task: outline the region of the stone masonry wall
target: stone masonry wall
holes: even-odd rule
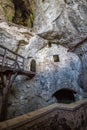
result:
[[[41,109],[31,113],[26,114],[22,116],[20,116],[11,120],[6,120],[8,121],[2,122],[0,124],[0,130],[31,130],[87,130],[87,99],[85,100],[74,103],[70,105],[60,104],[54,104],[45,108]]]

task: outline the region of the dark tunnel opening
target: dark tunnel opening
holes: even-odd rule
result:
[[[74,102],[75,102],[75,96],[76,92],[74,90],[66,88],[62,88],[64,89],[61,89],[57,91],[53,94],[54,95],[52,96],[56,98],[58,103],[64,103],[68,104]]]

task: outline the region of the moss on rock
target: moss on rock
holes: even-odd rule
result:
[[[4,20],[5,19],[4,15],[4,11],[0,3],[0,20]]]
[[[29,26],[27,27],[32,27],[33,26],[34,16],[35,3],[34,0],[30,1],[32,0],[20,0],[22,1],[18,0],[12,0],[14,4],[15,10],[15,14],[13,18],[13,22],[19,24],[20,25]]]
[[[11,0],[1,0],[0,4],[3,11],[4,16],[7,21],[12,21],[14,14],[14,5]]]
[[[0,17],[3,13],[3,15],[7,21],[13,22],[17,24],[26,26],[31,27],[33,26],[34,16],[35,8],[35,4],[34,0],[1,0],[0,3]]]

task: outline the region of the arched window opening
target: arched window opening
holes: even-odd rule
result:
[[[36,72],[36,61],[33,59],[30,64],[30,71],[35,72]]]
[[[48,42],[48,47],[52,47],[52,46],[51,42]]]
[[[57,99],[58,103],[64,103],[68,104],[74,102],[75,102],[75,98],[74,94],[76,94],[76,92],[74,90],[70,89],[63,88],[65,89],[61,89],[53,94],[53,96]]]

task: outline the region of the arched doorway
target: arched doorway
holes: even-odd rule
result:
[[[36,72],[36,61],[33,59],[30,64],[30,71],[35,72]]]
[[[76,92],[74,90],[66,88],[62,88],[64,89],[61,89],[57,91],[53,94],[53,97],[55,97],[59,103],[66,103],[66,104],[70,103],[75,102],[75,98],[74,94],[76,94]]]

